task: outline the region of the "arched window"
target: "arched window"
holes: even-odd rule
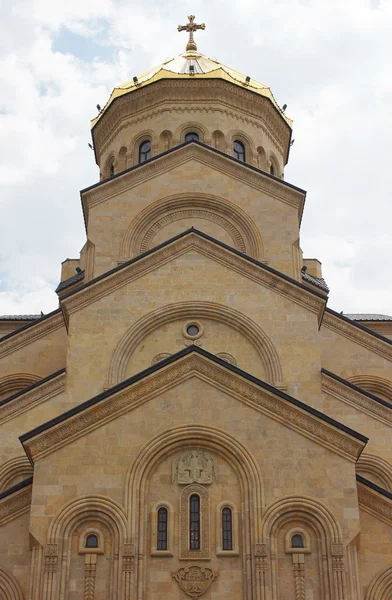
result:
[[[226,506],[222,511],[222,550],[230,551],[233,550],[233,544],[232,521],[232,510]]]
[[[296,534],[292,536],[291,543],[292,548],[305,548],[304,543],[302,535],[298,534]]]
[[[158,511],[157,532],[157,550],[168,550],[168,510],[162,506]]]
[[[91,534],[86,537],[85,547],[88,548],[98,548],[98,539],[97,535],[93,534]]]
[[[115,174],[114,163],[111,163],[110,168],[110,177],[113,177]]]
[[[139,147],[139,163],[145,162],[146,161],[151,158],[151,141],[149,140],[145,140],[147,141],[142,142]]]
[[[194,141],[199,141],[199,134],[195,132],[187,132],[185,136],[185,142]]]
[[[234,157],[238,160],[245,162],[245,147],[243,143],[237,140],[235,140],[233,144],[233,149]]]
[[[271,162],[270,169],[270,173],[271,175],[275,175],[275,171],[274,166]]]
[[[200,497],[196,494],[190,495],[189,504],[189,532],[190,550],[200,550]]]

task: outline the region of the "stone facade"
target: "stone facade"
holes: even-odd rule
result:
[[[327,308],[327,290],[317,259],[303,259],[298,236],[306,192],[282,179],[291,139],[291,124],[264,88],[222,70],[187,73],[188,64],[209,65],[208,60],[194,50],[174,59],[185,68],[176,71],[159,70],[110,102],[94,122],[93,139],[102,181],[81,192],[88,237],[78,259],[64,261],[58,289],[60,308],[47,316],[4,317],[0,350],[0,596],[3,600],[186,600],[386,600],[392,596],[392,454],[390,446],[392,419],[392,341],[381,333],[390,326],[364,326]],[[139,163],[139,144],[150,141],[148,160]],[[243,143],[245,161],[233,157],[233,142]],[[189,132],[197,133],[199,140],[186,141]]]

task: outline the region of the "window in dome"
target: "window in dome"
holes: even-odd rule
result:
[[[199,134],[195,132],[187,132],[185,136],[185,142],[194,141],[199,141]]]
[[[237,140],[235,140],[233,144],[233,147],[234,157],[238,160],[245,162],[245,147],[243,143]]]
[[[146,161],[151,158],[151,141],[149,140],[145,140],[147,141],[142,142],[139,147],[139,163],[145,162]]]

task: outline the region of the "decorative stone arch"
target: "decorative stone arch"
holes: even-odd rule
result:
[[[180,125],[175,132],[174,137],[174,144],[182,144],[185,140],[185,135],[190,132],[195,132],[199,134],[199,141],[204,143],[209,144],[211,140],[210,139],[209,131],[202,123],[194,121],[189,121]]]
[[[132,597],[142,597],[145,583],[146,570],[145,543],[147,536],[146,518],[148,485],[151,474],[162,460],[182,448],[192,446],[199,446],[215,452],[228,462],[238,477],[242,500],[242,539],[243,557],[252,555],[255,541],[260,535],[260,515],[264,508],[263,482],[259,467],[252,453],[233,436],[215,427],[203,425],[184,424],[159,433],[142,447],[132,463],[126,477],[125,492],[125,504],[129,522],[131,539],[135,546],[135,553],[140,559],[135,575],[135,588]],[[248,588],[244,597],[251,598],[256,582],[254,562],[250,560],[244,560],[243,566],[244,574],[244,587]]]
[[[159,147],[158,149],[159,153],[165,152],[166,151],[170,149],[173,145],[173,135],[171,131],[169,130],[165,130],[160,134],[159,139]]]
[[[27,456],[19,456],[11,459],[2,464],[0,468],[0,492],[4,491],[8,488],[15,484],[15,479],[21,477],[26,478],[30,477],[33,473],[33,469]]]
[[[118,559],[114,560],[111,578],[112,589],[116,590],[116,594],[120,594],[120,590],[129,585],[129,572],[122,572],[122,562],[128,560],[131,550],[127,538],[128,527],[127,520],[122,506],[114,500],[107,497],[96,495],[77,498],[64,505],[50,523],[48,531],[46,549],[46,558],[50,557],[51,568],[45,571],[44,590],[48,590],[44,600],[57,600],[57,598],[66,596],[69,578],[71,547],[70,541],[75,528],[85,521],[92,520],[100,522],[108,528],[112,537],[113,549],[113,555],[118,555]]]
[[[365,600],[390,600],[392,592],[392,566],[385,568],[379,573],[374,577],[369,587],[366,595]]]
[[[13,575],[4,568],[0,567],[0,586],[1,598],[5,600],[24,600],[24,596],[21,588],[18,582]]]
[[[268,162],[266,152],[263,146],[258,146],[257,149],[257,166],[260,170],[267,171],[268,169]]]
[[[272,165],[274,172],[274,176],[278,178],[282,177],[281,176],[281,169],[279,161],[275,154],[271,151],[269,154],[268,167],[269,173]]]
[[[252,165],[256,164],[255,157],[255,149],[253,141],[250,137],[239,130],[231,130],[227,136],[227,153],[233,156],[233,145],[235,140],[240,141],[245,147],[245,162]]]
[[[128,151],[126,146],[122,146],[119,151],[118,156],[117,165],[118,163],[118,170],[119,172],[124,171],[127,167],[127,155]]]
[[[388,491],[392,492],[392,465],[381,457],[372,454],[362,453],[356,464],[356,473],[370,480],[377,484],[379,484]]]
[[[12,395],[40,381],[43,378],[35,374],[25,373],[14,373],[16,374],[11,374],[0,379],[0,400]]]
[[[129,166],[133,165],[137,165],[139,162],[139,148],[144,141],[151,140],[151,156],[158,154],[158,140],[155,131],[150,129],[146,129],[136,134],[132,140],[129,145]]]
[[[223,152],[225,152],[226,148],[226,145],[225,136],[223,132],[219,130],[215,130],[212,134],[212,143],[215,148]]]
[[[392,382],[384,378],[378,376],[363,374],[347,377],[347,380],[355,385],[364,389],[365,390],[392,402]]]
[[[158,327],[182,318],[207,318],[225,323],[245,336],[258,352],[265,371],[267,382],[278,387],[283,386],[283,375],[279,356],[270,338],[253,320],[232,308],[220,304],[201,301],[189,301],[170,304],[149,313],[137,321],[124,335],[117,346],[112,356],[109,368],[107,388],[123,381],[126,377],[126,368],[136,347],[147,334]]]
[[[343,539],[340,525],[328,507],[313,498],[304,496],[283,497],[268,507],[263,515],[261,527],[261,553],[264,557],[268,567],[263,573],[264,594],[269,589],[277,589],[277,572],[275,566],[278,558],[277,535],[280,529],[290,521],[301,520],[316,533],[320,547],[320,551],[326,562],[326,566],[322,571],[322,584],[324,588],[325,598],[341,598],[345,597],[346,579]]]
[[[111,153],[104,163],[104,166],[102,174],[102,179],[106,179],[110,178],[111,174],[110,172],[111,170],[112,165],[114,169],[114,173],[116,170],[116,164],[117,166],[116,158],[114,152],[111,152]]]
[[[206,219],[216,223],[228,232],[233,241],[233,247],[240,251],[245,253],[252,257],[262,261],[264,257],[264,250],[262,238],[258,229],[252,219],[240,208],[234,204],[217,196],[198,193],[184,194],[171,196],[161,199],[146,208],[133,220],[123,236],[120,249],[121,260],[126,260],[143,252],[150,248],[156,233],[167,224],[179,219],[196,217]]]

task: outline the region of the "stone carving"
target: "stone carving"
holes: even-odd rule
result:
[[[180,559],[192,559],[197,560],[210,558],[210,519],[209,496],[207,490],[203,487],[197,484],[192,484],[182,489],[180,503]],[[190,549],[189,540],[189,499],[192,494],[197,494],[200,498],[200,520],[201,524],[200,533],[200,549]]]
[[[170,353],[159,353],[153,358],[151,362],[151,366],[152,366],[165,359],[169,357],[170,355]]]
[[[204,485],[208,485],[217,480],[217,466],[215,457],[203,449],[191,448],[173,460],[172,467],[172,482],[182,485],[188,485],[194,483],[198,483]]]
[[[231,353],[223,352],[219,352],[221,353],[217,353],[217,356],[223,360],[235,366],[237,366],[237,362],[233,355],[229,354]]]
[[[183,567],[172,573],[172,577],[176,580],[182,590],[194,600],[195,600],[208,590],[212,582],[218,577],[219,573],[207,567],[203,567],[199,565],[191,565],[187,567]]]

